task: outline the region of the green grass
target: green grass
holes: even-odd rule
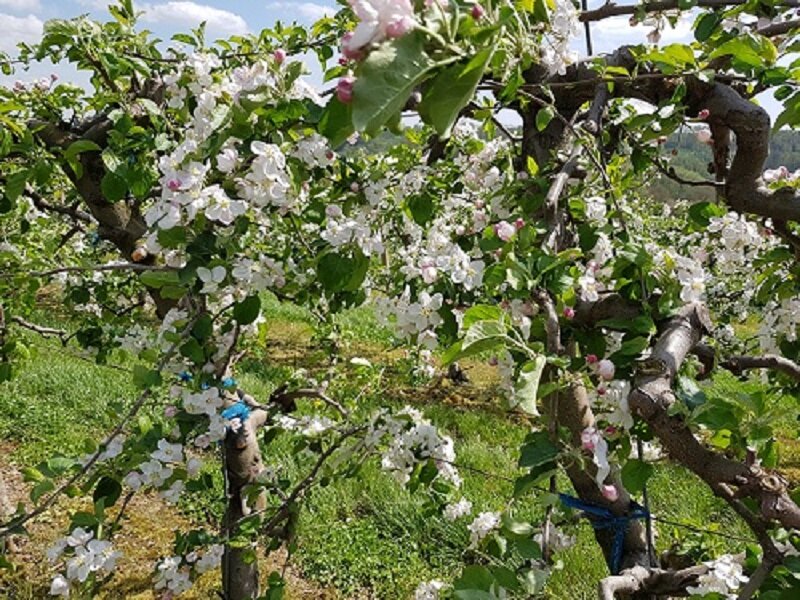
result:
[[[345,599],[366,588],[379,598],[407,598],[419,581],[435,578],[451,581],[465,561],[475,560],[468,548],[467,519],[454,523],[426,514],[423,495],[411,495],[371,461],[366,464],[358,477],[334,482],[315,491],[303,508],[299,523],[294,558],[305,576],[339,590]],[[0,438],[12,442],[15,462],[28,465],[54,453],[81,454],[84,439],[98,436],[116,422],[122,406],[137,397],[128,374],[82,360],[64,351],[57,343],[31,339],[35,352],[14,381],[0,385]],[[519,446],[528,428],[503,413],[500,400],[477,403],[441,403],[421,387],[409,395],[411,377],[400,362],[378,379],[379,365],[368,371],[348,367],[345,375],[334,382],[332,392],[344,400],[358,399],[354,410],[367,414],[380,406],[400,407],[410,402],[455,439],[459,463],[493,474],[493,478],[462,468],[464,495],[474,502],[474,512],[503,509],[511,496],[512,484],[505,479],[517,476],[515,467]],[[313,373],[327,369],[325,353],[310,348],[310,316],[306,311],[272,301],[267,303],[269,344],[244,361],[237,376],[240,385],[262,400],[301,363]],[[692,474],[667,464],[658,464],[649,486],[652,512],[669,519],[706,527],[717,523],[723,532],[746,536],[745,527]],[[579,538],[576,546],[559,555],[564,567],[555,571],[546,593],[553,599],[595,598],[596,581],[607,573],[589,524],[581,522],[566,527]],[[391,335],[377,324],[372,313],[362,308],[340,317],[341,345],[346,356],[358,355],[367,347],[373,362],[381,362],[381,349],[391,344]],[[279,437],[265,452],[265,463],[278,465],[293,477],[308,470],[307,462]],[[196,519],[220,517],[221,476],[210,466],[216,479],[215,489],[181,504],[185,512]],[[694,543],[692,533],[659,525],[658,550],[664,550],[674,542]],[[543,512],[532,495],[516,503],[517,514],[539,521]],[[713,393],[730,393],[735,381],[721,377]],[[741,550],[741,545],[719,540],[723,550]],[[559,489],[570,492],[565,478],[560,478]],[[292,344],[273,344],[289,334]]]

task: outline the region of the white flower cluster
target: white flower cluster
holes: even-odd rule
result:
[[[459,472],[452,463],[456,460],[453,439],[439,433],[437,428],[424,418],[420,412],[407,406],[394,417],[383,414],[379,414],[374,417],[365,441],[368,447],[375,447],[384,437],[389,439],[388,447],[383,451],[381,464],[383,469],[392,473],[400,483],[407,483],[414,468],[418,463],[433,459],[438,472],[438,476],[459,488],[462,482]]]
[[[470,534],[470,541],[471,547],[475,547],[487,536],[493,531],[499,527],[501,519],[500,513],[494,512],[481,512],[468,527]]]
[[[718,234],[720,248],[714,252],[717,267],[724,273],[732,273],[752,259],[753,253],[763,245],[763,239],[756,224],[747,220],[744,216],[734,212],[729,212],[724,217],[712,217],[707,228],[707,232]]]
[[[368,210],[359,211],[352,217],[345,216],[338,205],[331,204],[326,207],[326,229],[320,233],[320,237],[336,248],[353,243],[357,244],[366,256],[380,255],[384,250],[382,235],[380,231],[373,232],[372,225],[375,221],[374,215]]]
[[[462,517],[470,514],[472,510],[472,503],[465,498],[461,498],[458,502],[446,505],[443,512],[445,518],[449,521],[454,521]]]
[[[330,166],[334,162],[336,155],[331,149],[326,139],[317,133],[313,133],[308,137],[302,139],[297,142],[296,148],[292,151],[291,156],[299,159],[310,168],[320,167],[324,168]]]
[[[70,594],[70,581],[85,582],[91,573],[102,571],[108,573],[112,572],[121,553],[114,550],[110,541],[94,539],[94,533],[78,527],[67,536],[58,540],[47,552],[47,556],[50,562],[54,562],[67,552],[66,567],[66,574],[56,576],[51,583],[50,594],[67,598]]]
[[[542,65],[546,67],[551,75],[559,74],[564,76],[567,66],[577,60],[577,53],[570,49],[571,40],[580,32],[580,24],[578,18],[578,12],[571,0],[556,0],[554,11],[550,19],[551,29],[541,47],[541,53],[540,60]]]
[[[413,302],[410,299],[410,290],[407,286],[402,295],[397,298],[383,297],[376,299],[376,311],[379,319],[386,325],[393,325],[398,335],[408,338],[416,336],[417,342],[421,345],[431,349],[435,348],[437,344],[437,335],[434,329],[442,323],[442,318],[438,312],[443,306],[443,297],[441,293],[430,294],[424,291],[419,294],[417,301]]]
[[[440,596],[439,593],[442,589],[446,587],[446,584],[437,580],[433,580],[426,582],[421,582],[416,588],[414,596],[414,600],[438,600]]]
[[[775,341],[781,337],[790,342],[798,340],[798,329],[800,325],[800,297],[789,297],[779,301],[770,301],[763,309],[763,321],[758,333],[760,348],[766,352],[779,353],[778,345]]]
[[[576,536],[571,536],[551,523],[546,521],[545,526],[549,534],[548,540],[550,549],[555,552],[564,551],[576,543]],[[544,541],[544,528],[543,531],[535,534],[533,539],[541,547]]]
[[[288,431],[298,431],[302,436],[309,437],[316,437],[336,426],[334,422],[326,417],[322,416],[305,416],[297,418],[287,415],[281,415],[276,421],[277,426]]]
[[[709,572],[699,577],[697,586],[687,587],[687,591],[692,595],[702,596],[712,593],[721,594],[723,597],[733,599],[737,597],[736,591],[746,582],[750,579],[744,575],[741,563],[734,555],[726,554],[704,564],[709,567]]]
[[[789,171],[787,167],[781,166],[775,169],[769,169],[765,170],[762,177],[765,183],[771,184],[774,183],[792,183],[800,180],[800,169],[798,169],[793,172]]]
[[[139,469],[131,471],[124,477],[123,482],[133,490],[137,490],[146,485],[158,488],[162,487],[174,474],[174,465],[183,463],[184,459],[183,445],[179,444],[173,444],[162,438],[157,445],[157,449],[150,454],[150,460],[139,465]],[[163,498],[173,504],[177,501],[184,488],[184,483],[180,480],[176,480],[165,490],[160,493]]]
[[[100,462],[112,459],[120,455],[123,449],[125,441],[125,436],[120,435],[115,437],[109,442],[98,456],[97,461]],[[92,458],[93,454],[86,454],[78,460],[82,466],[85,466],[88,462]]]

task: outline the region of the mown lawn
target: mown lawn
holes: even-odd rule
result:
[[[434,578],[451,580],[470,555],[464,553],[469,541],[465,521],[454,523],[424,515],[423,497],[410,495],[371,460],[357,478],[334,482],[315,491],[303,509],[291,562],[299,578],[311,586],[312,592],[303,592],[301,584],[290,585],[290,597],[328,597],[351,598],[408,598],[419,581]],[[466,365],[474,382],[466,386],[415,384],[401,350],[393,349],[391,336],[377,325],[369,310],[363,309],[342,316],[339,345],[346,374],[334,382],[331,393],[365,414],[379,406],[413,404],[455,439],[459,463],[477,470],[461,469],[465,495],[474,502],[474,512],[503,509],[511,498],[519,445],[530,425],[504,412],[502,402],[492,391],[493,371],[481,363]],[[97,437],[115,423],[122,406],[136,398],[129,373],[77,358],[75,349],[31,338],[31,357],[16,380],[0,385],[0,436],[9,455],[0,458],[0,464],[27,465],[55,453],[80,454],[85,438]],[[240,385],[262,400],[296,368],[303,367],[320,376],[328,368],[327,355],[313,338],[310,317],[301,310],[272,301],[267,307],[268,323],[265,344],[244,361],[237,376]],[[748,535],[744,526],[691,475],[666,463],[658,463],[649,487],[652,513],[663,517],[737,535]],[[589,525],[578,522],[566,527],[579,538],[577,545],[560,555],[560,562],[546,593],[556,599],[594,598],[596,582],[606,571]],[[181,503],[181,520],[212,526],[220,514],[221,476],[213,469],[219,489]],[[289,474],[303,473],[308,466],[279,438],[264,459]],[[664,550],[677,540],[687,546],[698,543],[696,534],[659,525],[658,548]],[[542,512],[532,496],[516,502],[518,514],[539,520]],[[46,569],[39,568],[26,586],[34,598],[45,582]],[[741,550],[744,545],[719,538],[713,540],[715,550]],[[367,357],[374,365],[371,369],[347,363],[353,356]],[[160,535],[160,552],[168,552],[169,534],[155,528],[153,535]],[[147,519],[133,518],[130,526],[146,529],[135,533],[146,540]],[[713,389],[726,394],[732,381],[722,376]],[[143,598],[148,596],[140,565],[135,575]],[[28,549],[31,558],[45,547]],[[147,409],[157,416],[161,409],[155,405]],[[558,486],[568,493],[569,487],[564,479]],[[125,582],[124,569],[117,581]]]

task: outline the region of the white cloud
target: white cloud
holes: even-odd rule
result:
[[[142,4],[141,7],[144,11],[141,20],[150,23],[165,23],[187,27],[194,27],[205,21],[209,30],[218,33],[230,35],[247,33],[248,29],[246,22],[241,16],[232,12],[189,1],[171,1],[163,4]]]
[[[41,8],[40,0],[0,0],[0,8],[7,9],[18,12],[26,12],[30,13],[39,11]]]
[[[0,31],[2,34],[0,37],[0,51],[4,51],[10,54],[14,54],[16,50],[16,45],[21,42],[33,43],[37,41],[41,38],[43,26],[43,22],[32,14],[25,17],[16,17],[8,14],[0,13]]]
[[[289,21],[300,20],[315,21],[325,16],[332,16],[336,14],[337,8],[311,2],[272,2],[267,5],[268,9],[279,11],[285,11],[285,16],[283,13],[278,17],[285,21]]]

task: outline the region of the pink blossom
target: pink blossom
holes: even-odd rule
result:
[[[336,92],[338,100],[344,104],[348,104],[352,102],[353,98],[353,87],[355,82],[355,78],[349,75],[341,78],[337,85]]]
[[[494,225],[494,231],[498,238],[500,238],[503,242],[507,242],[513,237],[516,232],[516,227],[506,221],[502,221]]]
[[[590,452],[594,452],[597,442],[599,435],[594,427],[588,427],[582,431],[581,435],[581,439],[582,449]]]
[[[712,134],[710,130],[711,129],[703,128],[697,130],[695,134],[697,139],[700,143],[709,144],[713,143]]]
[[[615,366],[613,362],[607,359],[602,359],[597,365],[597,372],[599,376],[607,381],[611,381],[614,377],[615,371]]]
[[[284,50],[280,48],[276,50],[275,50],[273,54],[273,57],[275,61],[279,65],[283,63],[287,56],[285,50]]]
[[[359,22],[352,34],[347,40],[343,40],[342,49],[345,54],[355,52],[372,44],[379,43],[387,38],[394,38],[402,36],[412,29],[415,25],[414,8],[411,0],[347,0],[359,21]]]
[[[388,24],[386,28],[386,35],[390,38],[397,38],[401,37],[413,29],[415,21],[411,18],[407,17],[402,18]]]
[[[344,34],[341,40],[341,49],[345,59],[344,63],[345,65],[347,60],[360,61],[364,56],[364,52],[359,48],[354,48],[351,46],[354,33],[351,31]]]
[[[177,414],[178,410],[176,406],[172,405],[165,407],[164,412],[165,417],[170,418],[174,417]]]
[[[614,502],[618,499],[619,495],[617,488],[614,485],[606,484],[602,486],[601,492],[603,497],[612,502]]]
[[[567,319],[572,320],[575,316],[575,311],[573,308],[569,307],[565,307],[563,312],[563,316]]]

